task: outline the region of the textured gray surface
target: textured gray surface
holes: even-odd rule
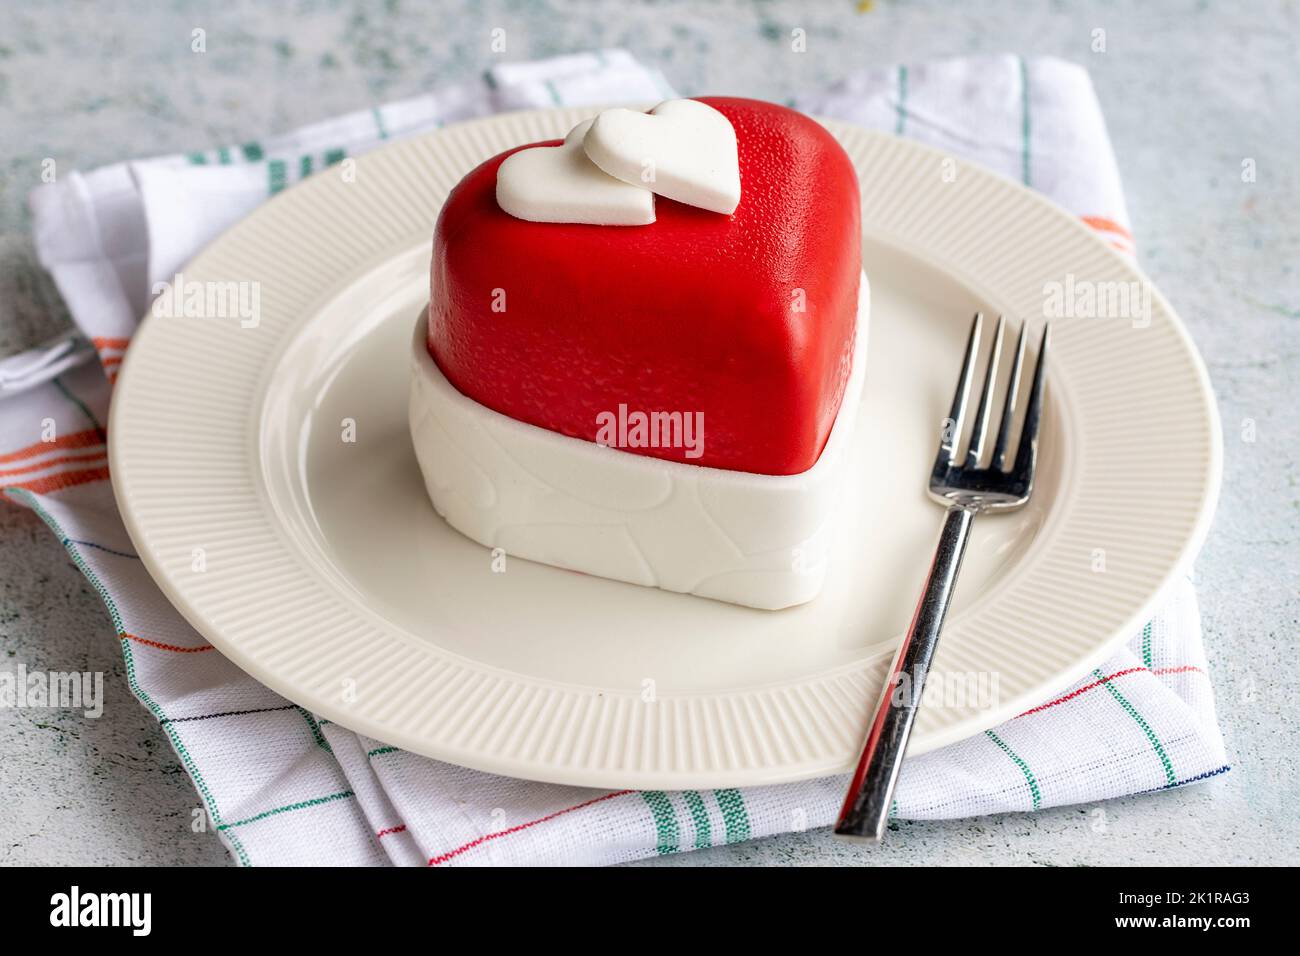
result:
[[[0,54],[0,355],[34,343],[66,322],[50,286],[33,264],[24,199],[46,156],[79,169],[126,157],[238,142],[475,74],[492,64],[489,30],[505,27],[509,60],[601,46],[625,46],[687,93],[733,93],[776,99],[830,82],[866,65],[968,53],[1054,54],[1085,64],[1092,72],[1118,154],[1143,264],[1186,320],[1208,363],[1225,425],[1225,492],[1198,570],[1208,652],[1234,773],[1196,788],[1028,815],[902,825],[887,846],[868,849],[840,846],[818,831],[658,860],[661,865],[906,863],[1098,865],[1284,862],[1300,841],[1296,804],[1296,640],[1300,603],[1300,494],[1297,490],[1300,262],[1300,10],[1293,4],[1150,3],[1131,11],[1121,5],[990,3],[876,3],[866,13],[844,0],[804,13],[795,5],[730,3],[700,11],[693,5],[504,4],[300,2],[142,5],[54,1],[6,8]],[[224,863],[217,840],[188,830],[198,798],[155,723],[126,690],[119,650],[101,603],[55,541],[29,511],[0,504],[0,665],[106,671],[107,711],[98,721],[59,711],[0,711],[0,863]],[[807,30],[809,53],[791,54],[786,37],[794,26]],[[207,29],[208,53],[190,53],[190,30]],[[1106,30],[1107,53],[1093,53],[1089,45],[1095,28]],[[1257,161],[1258,182],[1240,182],[1244,158]],[[1241,440],[1246,419],[1255,424],[1255,442]]]

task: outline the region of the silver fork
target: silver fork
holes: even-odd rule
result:
[[[975,314],[950,416],[945,422],[938,452],[929,481],[929,495],[948,507],[934,559],[909,628],[894,660],[834,831],[837,836],[852,840],[881,840],[887,823],[892,796],[926,679],[975,516],[987,512],[1010,511],[1024,506],[1032,493],[1050,330],[1044,328],[1018,445],[1012,457],[1007,457],[1026,347],[1027,323],[1022,325],[994,449],[987,464],[983,463],[1005,323],[999,316],[967,453],[959,462],[958,453],[973,374],[978,357],[983,316]]]

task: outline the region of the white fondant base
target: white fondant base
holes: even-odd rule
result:
[[[506,554],[603,577],[765,609],[779,609],[813,600],[822,588],[849,447],[864,381],[870,296],[866,276],[862,276],[853,367],[838,416],[817,463],[806,472],[789,476],[759,475],[667,461],[602,446],[520,422],[477,403],[456,390],[443,375],[426,348],[426,316],[422,312],[413,335],[410,425],[416,453],[434,508],[456,529],[486,547],[503,549]]]

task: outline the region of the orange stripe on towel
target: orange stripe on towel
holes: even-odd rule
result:
[[[121,632],[118,637],[147,646],[178,653],[200,653],[214,650],[214,645],[206,644],[190,647],[163,643],[144,638],[127,632]]]
[[[130,342],[130,338],[120,337],[95,337],[91,339],[93,345],[98,349],[125,349]]]
[[[34,494],[45,494],[87,483],[109,479],[109,471],[107,466],[97,468],[68,471],[25,482],[12,483],[4,486],[5,489],[18,488],[26,490]]]
[[[0,476],[6,477],[26,473],[37,472],[61,465],[82,462],[103,461],[105,457],[103,450],[79,455],[60,456],[53,459],[10,469],[0,470]]]
[[[103,444],[104,435],[98,429],[88,429],[83,431],[66,434],[47,442],[38,442],[16,451],[0,455],[0,464],[33,458],[57,449],[66,449],[85,448]]]
[[[1096,230],[1113,233],[1121,236],[1132,242],[1133,237],[1129,230],[1112,220],[1097,216],[1081,216],[1082,221]]]

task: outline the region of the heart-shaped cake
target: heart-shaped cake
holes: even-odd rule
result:
[[[823,584],[864,374],[869,290],[860,265],[858,188],[854,165],[820,124],[790,109],[751,100],[710,98],[664,103],[647,115],[612,109],[573,129],[564,140],[522,146],[479,165],[450,193],[435,229],[429,306],[417,323],[412,342],[410,421],[414,446],[431,500],[450,525],[492,550],[492,571],[519,557],[618,580],[772,610],[812,600]]]
[[[427,345],[442,374],[465,396],[508,417],[572,437],[596,442],[610,415],[672,413],[694,416],[703,426],[703,441],[686,448],[624,442],[620,450],[722,469],[772,475],[803,473],[817,461],[843,399],[853,348],[861,264],[858,184],[852,164],[835,139],[813,119],[778,105],[745,99],[705,98],[735,129],[743,198],[730,216],[657,197],[656,222],[638,227],[525,221],[503,211],[496,199],[497,172],[508,153],[493,158],[472,171],[450,194],[436,224]]]

